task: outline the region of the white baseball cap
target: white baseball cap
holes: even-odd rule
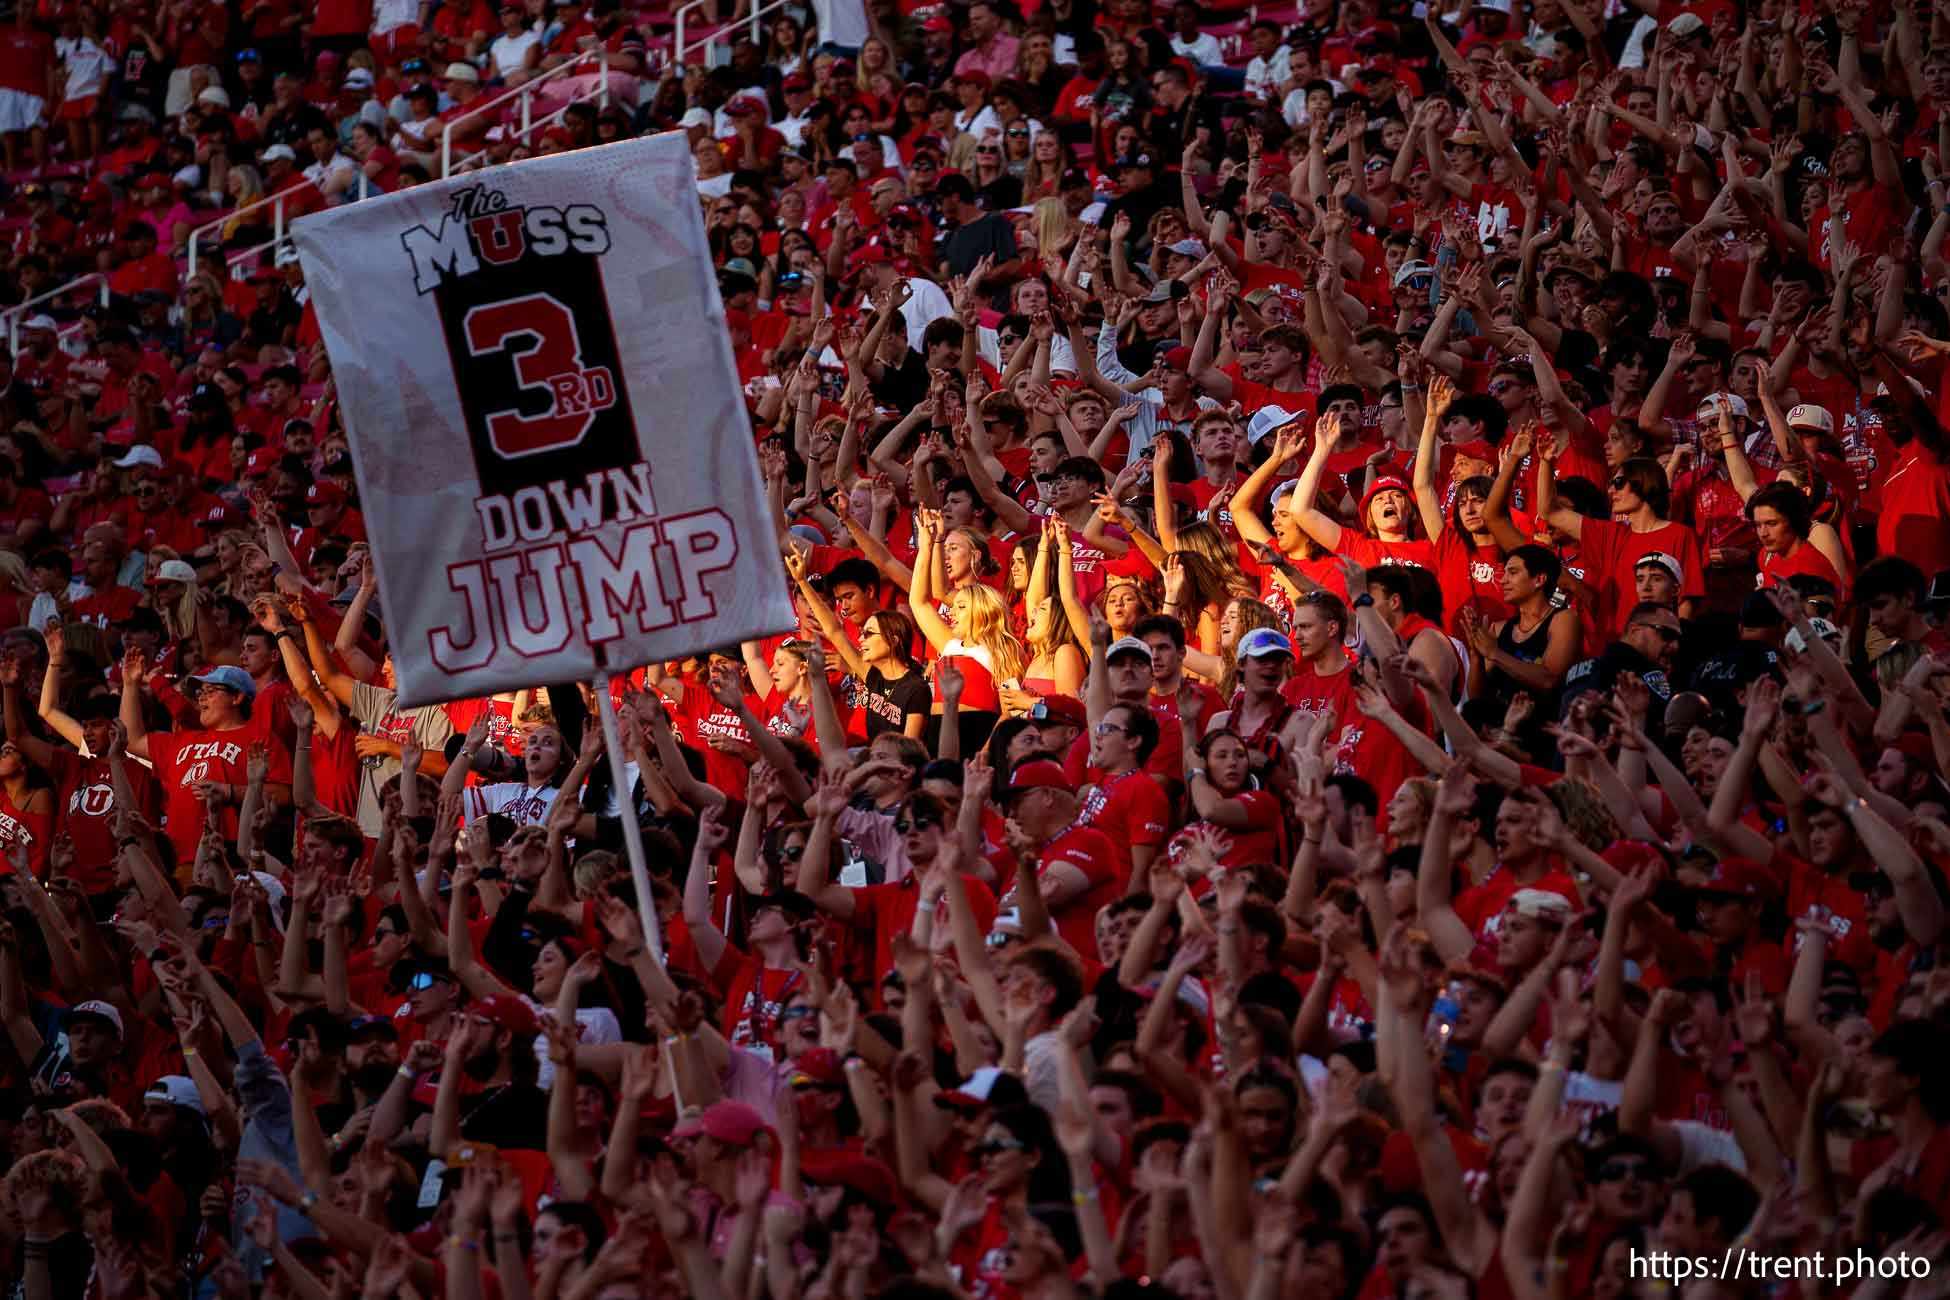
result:
[[[1792,428],[1809,429],[1829,434],[1834,432],[1834,418],[1827,408],[1819,405],[1804,403],[1796,406],[1787,413],[1786,422]]]
[[[51,316],[44,313],[37,313],[23,322],[21,328],[25,330],[41,330],[54,331],[59,329],[58,322]]]
[[[164,461],[158,449],[153,446],[145,444],[132,447],[124,456],[112,463],[118,468],[131,468],[142,466],[162,468]]]
[[[686,112],[680,120],[680,127],[710,126],[713,120],[710,112],[700,107],[693,107]]]
[[[1658,565],[1666,569],[1677,583],[1683,584],[1684,580],[1683,565],[1674,555],[1664,552],[1650,552],[1640,557],[1633,568],[1651,564]]]
[[[184,1075],[169,1075],[160,1077],[145,1090],[144,1099],[164,1100],[173,1105],[192,1110],[199,1116],[208,1115],[193,1080]]]
[[[71,1024],[77,1019],[88,1017],[99,1018],[110,1023],[118,1036],[124,1035],[124,1022],[120,1012],[112,1003],[101,1000],[89,1000],[71,1007],[66,1013],[63,1020],[64,1025]]]

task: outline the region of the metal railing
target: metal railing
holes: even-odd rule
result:
[[[610,102],[608,50],[599,49],[585,53],[472,108],[448,121],[441,135],[440,179],[453,175],[456,165],[464,166],[487,153],[485,148],[470,152],[458,159],[453,156],[453,141],[461,124],[504,109],[512,102],[518,105],[521,136],[524,140],[535,127],[549,125],[560,119],[569,107],[593,99],[605,110]],[[538,118],[533,115],[535,92],[559,77],[565,80],[574,75],[588,75],[593,69],[597,82],[593,90],[572,93],[562,105]]]
[[[272,209],[273,237],[267,243],[233,254],[226,259],[226,269],[233,270],[244,261],[281,242],[285,235],[285,203],[292,190],[282,190],[249,205],[228,211],[191,231],[187,243],[187,264],[184,285],[199,272],[198,246],[203,236],[214,230],[219,230],[232,220],[268,207]]]
[[[689,0],[676,11],[674,39],[670,57],[673,69],[686,67],[691,50],[708,47],[741,27],[747,27],[752,40],[761,47],[765,44],[760,21],[767,15],[786,8],[804,8],[800,0],[769,0],[762,4],[754,4],[749,15],[721,25],[713,25],[711,30],[691,42],[686,42],[687,15],[714,0]],[[713,66],[708,57],[705,66]]]
[[[99,281],[99,303],[104,308],[109,306],[111,295],[109,279],[104,273],[95,272],[84,275],[6,309],[0,316],[5,320],[9,350],[15,353],[19,352],[18,333],[20,324],[30,310],[38,305],[68,296],[92,281]]]

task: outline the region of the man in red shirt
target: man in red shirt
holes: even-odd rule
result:
[[[254,743],[267,744],[269,768],[263,794],[273,807],[289,804],[291,784],[290,755],[269,731],[267,714],[252,715],[251,702],[257,690],[248,672],[228,664],[190,680],[198,686],[195,699],[199,730],[149,733],[141,697],[147,663],[139,652],[132,652],[123,659],[121,718],[130,754],[150,760],[165,792],[166,832],[175,850],[180,873],[186,876],[209,815],[219,816],[225,838],[234,841],[239,829],[236,812],[248,782],[247,758]]]
[[[1078,823],[1081,799],[1059,762],[1034,758],[1018,767],[1010,778],[1006,796],[1008,847],[1022,868],[1034,870],[1039,895],[1059,936],[1082,957],[1096,959],[1095,917],[1098,909],[1116,898],[1124,887],[1115,847],[1102,831]],[[1004,909],[1018,906],[1025,893],[1013,885],[997,903]]]

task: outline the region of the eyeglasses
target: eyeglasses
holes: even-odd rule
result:
[[[371,938],[376,942],[387,938],[399,937],[400,933],[397,929],[376,927],[372,932]]]
[[[985,1160],[991,1157],[1013,1151],[1022,1151],[1026,1149],[1026,1144],[1013,1138],[992,1140],[979,1144],[971,1149],[970,1154],[978,1161]]]
[[[1518,387],[1517,381],[1512,380],[1499,380],[1488,384],[1488,391],[1493,394],[1500,394]]]
[[[1097,724],[1093,730],[1097,736],[1106,736],[1116,733],[1128,734],[1128,729],[1110,721],[1104,721]]]
[[[1641,623],[1634,626],[1647,628],[1654,631],[1666,643],[1677,643],[1681,637],[1681,632],[1677,629],[1661,624]]]
[[[1603,1163],[1598,1171],[1598,1180],[1602,1182],[1616,1181],[1628,1178],[1643,1182],[1652,1180],[1654,1176],[1650,1164],[1642,1160],[1613,1159]]]

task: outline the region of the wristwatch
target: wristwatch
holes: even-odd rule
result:
[[[1357,609],[1371,607],[1376,603],[1371,593],[1364,592],[1351,602],[1353,608]]]

